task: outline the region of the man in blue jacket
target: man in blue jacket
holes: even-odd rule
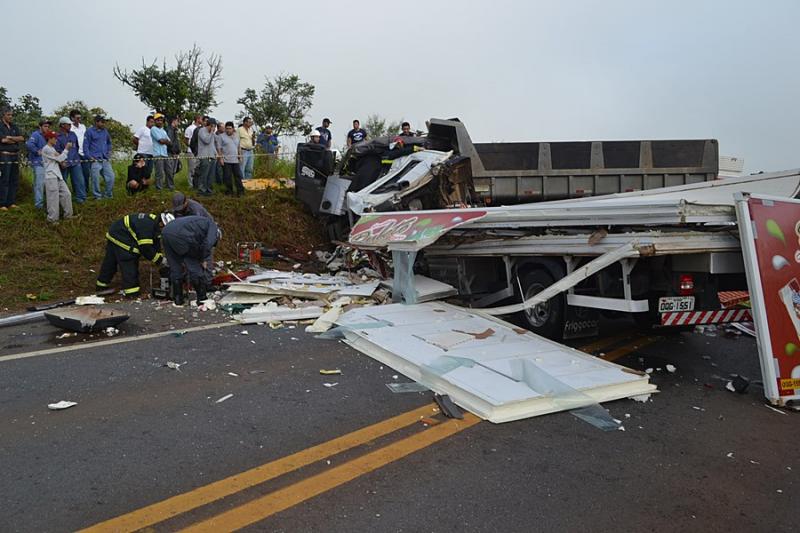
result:
[[[66,117],[59,118],[59,128],[57,140],[55,146],[55,150],[60,153],[65,149],[67,143],[72,143],[66,159],[62,164],[62,174],[65,181],[71,181],[73,191],[73,196],[78,204],[84,203],[86,199],[86,192],[80,157],[78,149],[79,144],[77,135],[72,129],[72,121]]]
[[[39,129],[33,132],[27,141],[26,146],[28,153],[28,160],[33,170],[34,176],[33,188],[34,196],[34,204],[37,209],[43,209],[44,205],[44,184],[45,172],[41,152],[47,142],[44,135],[51,130],[51,121],[46,119],[39,120]]]
[[[113,188],[115,176],[110,160],[112,149],[110,134],[106,128],[106,118],[97,114],[94,121],[94,126],[87,129],[84,139],[84,155],[91,161],[92,192],[95,199],[109,198],[113,197]],[[105,193],[100,192],[100,177],[101,171],[105,182]]]
[[[161,237],[164,254],[169,265],[170,273],[170,285],[175,305],[183,305],[184,301],[183,289],[184,273],[184,268],[188,275],[190,283],[196,292],[198,305],[206,299],[211,277],[213,262],[212,252],[222,234],[215,223],[211,218],[197,216],[186,216],[169,221],[162,230]]]

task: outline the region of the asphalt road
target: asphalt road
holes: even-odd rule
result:
[[[757,384],[741,395],[723,389],[730,373],[759,379],[755,340],[686,333],[648,340],[636,334],[624,335],[628,324],[607,324],[602,338],[579,341],[631,368],[655,368],[652,379],[662,391],[645,404],[627,400],[605,404],[614,416],[624,421],[625,431],[603,432],[565,412],[501,425],[474,420],[452,421],[434,413],[431,393],[393,394],[384,384],[408,380],[338,341],[315,339],[300,329],[230,326],[141,339],[136,334],[197,326],[213,317],[165,316],[143,305],[115,340],[135,340],[92,346],[89,338],[77,349],[16,359],[2,357],[55,346],[57,331],[41,324],[31,328],[39,338],[21,340],[25,327],[0,329],[0,467],[1,531],[73,531],[100,523],[110,532],[149,526],[158,532],[183,529],[218,531],[239,526],[248,531],[547,531],[587,529],[594,531],[796,531],[800,522],[800,457],[794,447],[800,438],[800,414],[767,409]],[[48,411],[47,404],[63,399],[79,403],[64,411]],[[343,375],[320,375],[319,369],[341,369]],[[182,364],[179,371],[163,366],[168,360]],[[677,367],[675,374],[665,371],[667,362]]]

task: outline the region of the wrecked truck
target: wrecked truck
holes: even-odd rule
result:
[[[414,273],[454,286],[463,304],[494,316],[514,315],[529,330],[548,338],[573,338],[598,334],[600,315],[630,313],[641,326],[682,327],[750,321],[749,295],[734,204],[735,195],[747,191],[779,198],[796,198],[800,193],[800,169],[586,198],[510,206],[378,213],[364,214],[350,232],[349,243],[360,249],[389,249],[395,270],[393,296],[407,302],[415,298]]]
[[[295,196],[315,215],[323,220],[331,240],[342,240],[359,217],[367,213],[508,205],[586,197],[645,190],[710,181],[717,178],[719,153],[717,140],[657,140],[544,142],[473,143],[464,124],[457,119],[433,119],[428,122],[428,134],[417,137],[383,137],[354,144],[337,163],[332,152],[319,145],[301,143],[297,150],[295,177]]]

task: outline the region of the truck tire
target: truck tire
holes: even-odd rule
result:
[[[565,301],[565,295],[561,294],[552,298],[547,302],[538,305],[517,314],[517,319],[529,330],[539,335],[555,340],[560,340],[563,336]],[[521,277],[520,282],[522,289],[522,299],[525,300],[540,292],[555,282],[553,276],[547,271],[540,269],[535,269],[526,273]]]

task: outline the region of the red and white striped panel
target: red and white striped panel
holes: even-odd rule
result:
[[[670,312],[662,313],[661,318],[661,326],[680,326],[706,324],[727,323],[735,322],[752,321],[752,316],[750,310],[746,309],[722,309],[724,310],[681,312]]]
[[[748,291],[718,291],[718,296],[720,303],[723,308],[730,308],[745,302],[749,302],[750,298]]]

